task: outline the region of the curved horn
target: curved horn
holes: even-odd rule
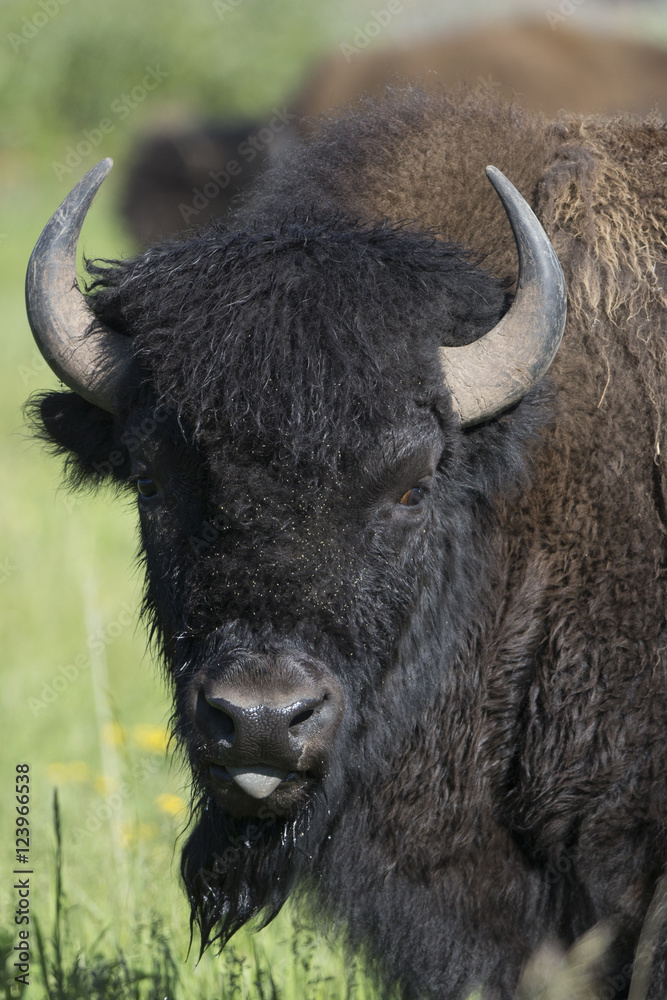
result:
[[[45,227],[31,255],[26,276],[26,303],[29,322],[38,347],[51,368],[67,386],[92,403],[109,412],[115,412],[120,388],[128,377],[133,363],[130,340],[105,326],[98,320],[79,289],[76,274],[76,254],[79,235],[88,210],[97,191],[114,163],[108,157],[93,167],[68,195]],[[92,323],[94,331],[85,336]]]
[[[560,345],[566,320],[566,289],[561,267],[551,244],[536,216],[517,190],[497,168],[488,165],[486,172],[502,203],[512,228],[518,252],[519,268],[515,298],[512,306],[491,331],[473,343],[462,347],[441,347],[440,352],[446,382],[463,427],[474,425],[497,415],[521,399],[547,371]]]

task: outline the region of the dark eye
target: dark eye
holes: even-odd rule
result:
[[[424,487],[416,486],[409,490],[401,497],[399,502],[404,505],[410,507],[415,507],[420,505],[426,496],[426,490]]]
[[[158,493],[159,487],[157,483],[154,479],[147,477],[139,477],[136,481],[138,493],[145,498],[150,498],[154,496]]]

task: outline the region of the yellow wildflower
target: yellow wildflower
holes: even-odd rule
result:
[[[121,825],[120,838],[120,843],[123,848],[127,848],[135,844],[149,840],[154,839],[159,832],[157,825],[153,823],[125,823]]]
[[[116,748],[125,744],[125,733],[123,728],[118,722],[112,721],[103,725],[102,730],[102,739],[107,745]]]
[[[169,735],[167,730],[163,727],[145,723],[133,726],[132,735],[134,743],[142,750],[157,753],[165,753]]]
[[[183,798],[177,795],[169,793],[164,793],[155,798],[155,803],[162,812],[175,817],[183,814],[187,809],[187,804]]]
[[[117,780],[109,775],[101,774],[94,779],[94,789],[102,796],[106,796],[116,792],[118,785]]]
[[[54,762],[47,765],[47,774],[50,781],[55,785],[61,785],[71,783],[81,783],[87,781],[90,775],[90,771],[88,765],[83,761],[72,761],[64,763]]]

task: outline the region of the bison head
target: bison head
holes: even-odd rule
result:
[[[43,434],[67,455],[78,480],[112,479],[136,494],[147,578],[146,605],[175,689],[175,728],[193,769],[196,826],[184,851],[183,872],[203,936],[225,938],[259,909],[271,918],[306,867],[320,860],[345,803],[362,798],[410,738],[411,726],[437,691],[450,682],[458,644],[469,640],[469,623],[480,614],[490,500],[499,483],[520,473],[525,442],[542,418],[530,401],[560,342],[566,313],[563,279],[552,248],[527,204],[497,169],[487,170],[514,228],[521,268],[511,307],[506,284],[487,274],[461,248],[405,227],[304,210],[291,212],[270,228],[251,219],[239,233],[218,227],[151,249],[132,261],[89,263],[90,296],[81,295],[74,276],[77,239],[89,204],[111,165],[104,160],[74,189],[45,229],[31,258],[27,286],[28,311],[36,340],[55,372],[74,392],[45,394],[35,405]]]

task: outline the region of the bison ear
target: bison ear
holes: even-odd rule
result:
[[[53,451],[66,457],[66,472],[70,485],[76,488],[86,485],[94,485],[109,477],[117,479],[125,478],[129,470],[127,451],[117,443],[114,417],[72,392],[48,392],[32,398],[27,407],[27,415],[35,433],[51,447]]]

